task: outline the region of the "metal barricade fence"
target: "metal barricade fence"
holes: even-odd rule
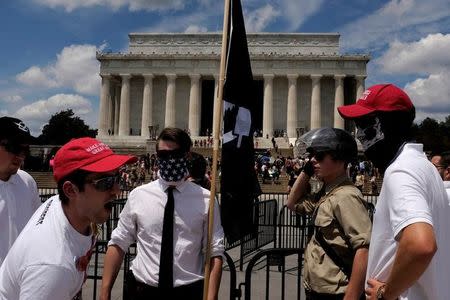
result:
[[[267,269],[274,265],[275,257],[281,257],[289,255],[293,253],[302,252],[307,242],[308,231],[307,227],[308,221],[307,217],[299,216],[285,207],[284,202],[287,197],[286,193],[272,194],[264,194],[259,197],[259,201],[255,202],[255,209],[258,213],[258,234],[246,237],[232,245],[225,245],[229,249],[240,246],[240,269],[243,270],[244,258],[245,257],[257,252],[250,260],[247,267],[246,274],[261,257],[267,256]],[[129,193],[129,191],[122,191],[118,200],[113,201],[113,206],[110,217],[105,223],[100,225],[100,234],[96,247],[96,251],[91,261],[88,273],[88,280],[92,280],[93,290],[92,299],[96,299],[100,282],[102,275],[103,263],[102,259],[106,252],[107,244],[113,230],[117,225],[120,213],[124,206]],[[134,243],[129,249],[124,260],[124,271],[129,270],[130,263],[136,254],[136,247]],[[57,193],[57,189],[39,189],[40,198],[42,202],[46,201],[50,197]],[[274,253],[279,253],[274,256],[265,250],[260,249],[270,243],[273,242]],[[364,195],[367,202],[373,205],[376,203],[377,195]],[[230,299],[234,299],[233,295],[240,299],[240,291],[230,287]],[[227,257],[227,262],[230,267],[230,271],[234,270],[233,260]],[[246,289],[246,300],[247,298],[247,288],[250,293],[250,284],[246,276],[246,280],[244,284]],[[124,274],[124,280],[123,299],[126,299],[125,291],[126,289],[126,274]],[[285,272],[281,264],[278,264],[278,272]],[[299,262],[299,271],[301,268],[302,260],[300,257]],[[278,207],[282,207],[281,208],[278,214]]]
[[[296,299],[299,300],[301,296],[301,284],[300,284],[303,249],[297,248],[284,248],[280,249],[276,248],[274,249],[266,249],[259,252],[252,257],[247,266],[245,273],[245,281],[239,284],[239,291],[240,291],[238,299],[241,299],[240,294],[242,294],[241,289],[243,286],[245,290],[244,295],[244,300],[250,300],[252,293],[252,277],[256,274],[255,268],[263,259],[265,262],[265,286],[262,294],[261,290],[258,294],[260,300],[263,294],[265,300],[274,299],[286,299],[286,290],[287,286],[296,286]],[[295,274],[287,279],[288,269]],[[296,256],[295,259],[287,260],[291,256]],[[281,277],[274,280],[273,277]],[[291,296],[289,299],[293,299]]]

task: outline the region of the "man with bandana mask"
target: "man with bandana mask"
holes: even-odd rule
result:
[[[423,152],[423,145],[412,142],[411,129],[415,114],[415,108],[407,94],[393,84],[380,84],[369,87],[355,104],[339,107],[338,111],[344,118],[354,120],[357,128],[357,137],[360,141],[367,156],[384,175],[384,181],[377,201],[370,244],[366,283],[366,294],[369,299],[406,299],[410,300],[429,299],[447,299],[450,294],[450,286],[447,281],[450,276],[450,260],[447,255],[450,251],[450,236],[446,233],[450,225],[450,208],[442,182],[437,171]]]
[[[131,273],[127,274],[129,288],[127,292],[130,299],[138,300],[143,299],[203,299],[204,253],[206,248],[208,227],[208,215],[210,192],[187,179],[187,160],[192,143],[187,133],[177,128],[164,128],[157,140],[157,163],[159,171],[159,179],[134,189],[130,194],[121,214],[117,228],[113,231],[105,259],[101,295],[102,300],[111,299],[111,290],[120,268],[125,253],[133,242],[137,242],[137,254],[131,265]],[[221,276],[224,237],[217,203],[215,202],[210,275],[208,299],[217,299]]]

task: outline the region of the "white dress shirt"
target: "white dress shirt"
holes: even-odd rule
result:
[[[118,245],[125,253],[131,243],[137,241],[137,257],[132,261],[131,269],[137,280],[150,286],[158,286],[160,257],[164,209],[167,202],[167,195],[166,190],[169,185],[175,185],[174,193],[174,265],[173,270],[175,287],[188,284],[203,279],[204,267],[204,256],[207,240],[208,214],[210,195],[209,191],[189,181],[173,182],[167,182],[162,179],[154,181],[136,188],[131,192],[121,213],[117,228],[113,231],[109,245]],[[211,257],[223,255],[224,248],[223,241],[224,235],[220,219],[219,209],[216,201],[214,208],[213,238],[211,245]]]

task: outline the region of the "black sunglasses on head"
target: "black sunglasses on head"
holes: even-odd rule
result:
[[[176,150],[157,150],[156,153],[158,158],[163,159],[177,158],[181,158],[185,156],[185,153],[182,151],[178,149],[174,149]]]
[[[106,176],[99,179],[93,180],[86,182],[92,184],[96,190],[103,192],[113,189],[114,185],[119,183],[120,181],[120,175],[118,174],[114,174],[116,175]]]
[[[25,144],[21,144],[8,141],[2,141],[4,142],[0,142],[0,146],[1,146],[8,152],[13,154],[18,155],[22,154],[27,155],[29,154],[29,145]]]

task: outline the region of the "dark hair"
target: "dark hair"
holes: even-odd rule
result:
[[[63,188],[63,184],[67,181],[69,181],[75,185],[81,192],[84,191],[84,186],[86,179],[86,178],[90,173],[86,171],[80,170],[76,170],[58,181],[57,183],[57,187],[60,200],[63,204],[67,204],[69,200],[67,196],[65,194]]]
[[[206,173],[207,165],[205,158],[200,154],[195,152],[191,152],[188,160],[188,164],[187,165],[190,176],[195,179],[203,179]]]
[[[174,142],[178,145],[180,150],[184,153],[189,153],[192,145],[192,142],[189,136],[186,132],[178,128],[168,127],[163,129],[157,139],[156,150],[158,150],[158,147],[159,141],[170,141]]]
[[[439,156],[441,157],[441,161],[440,163],[446,168],[450,166],[450,151],[446,151],[444,152],[435,154],[432,156]]]

